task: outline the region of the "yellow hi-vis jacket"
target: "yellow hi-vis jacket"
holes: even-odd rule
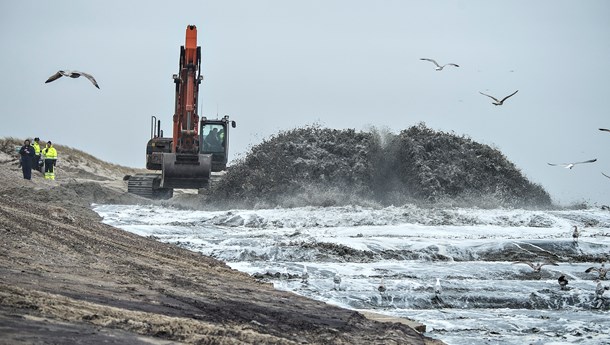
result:
[[[40,146],[38,142],[34,141],[32,144],[33,148],[34,146],[35,151],[35,155],[40,155],[41,151]]]
[[[56,149],[52,146],[51,146],[44,149],[43,148],[42,154],[44,155],[45,159],[57,159],[57,153]]]

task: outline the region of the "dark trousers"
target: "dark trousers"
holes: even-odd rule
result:
[[[45,179],[46,179],[55,180],[54,167],[56,161],[55,159],[45,159],[45,171],[44,175]]]
[[[37,171],[42,172],[42,165],[40,164],[39,163],[41,155],[35,155],[32,160],[32,168]]]
[[[32,180],[31,179],[32,161],[31,157],[25,157],[21,159],[21,165],[24,179]]]

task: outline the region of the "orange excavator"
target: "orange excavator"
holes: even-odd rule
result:
[[[201,47],[197,45],[197,26],[189,25],[186,30],[186,43],[180,50],[179,73],[173,75],[175,86],[175,112],[173,116],[173,137],[163,137],[161,122],[153,115],[151,119],[151,137],[146,146],[146,169],[161,171],[161,173],[136,174],[128,178],[128,192],[152,199],[167,199],[173,197],[173,189],[201,189],[208,186],[213,172],[226,171],[229,137],[229,127],[236,128],[235,121],[230,121],[228,116],[218,119],[198,118],[198,98],[199,86],[203,79],[200,69],[201,57]]]

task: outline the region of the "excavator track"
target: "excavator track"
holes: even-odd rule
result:
[[[128,183],[128,192],[145,198],[154,199],[170,199],[173,195],[173,189],[169,188],[160,188],[161,178],[161,174],[138,174],[130,176]]]

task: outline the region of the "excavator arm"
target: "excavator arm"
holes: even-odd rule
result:
[[[203,78],[200,73],[201,54],[201,50],[197,43],[197,30],[195,25],[189,25],[186,30],[186,36],[185,45],[181,47],[179,66],[179,74],[174,75],[174,81],[176,85],[175,92],[175,112],[173,116],[173,138],[174,138],[172,151],[176,153],[189,153],[194,154],[199,152],[198,127],[199,116],[197,115],[199,86]]]
[[[162,153],[162,176],[160,188],[201,188],[208,184],[211,173],[212,155],[200,153],[200,137],[198,131],[199,117],[197,113],[199,86],[203,78],[200,72],[201,50],[197,43],[197,30],[195,25],[188,25],[186,31],[185,45],[180,48],[179,72],[173,76],[175,87],[175,111],[173,117],[173,137],[171,153]]]

